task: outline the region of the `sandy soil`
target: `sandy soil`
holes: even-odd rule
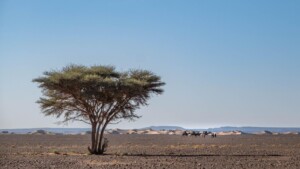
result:
[[[99,168],[103,168],[107,169],[114,168],[136,168],[140,169],[145,168],[173,168],[171,169],[195,168],[207,169],[226,168],[230,169],[237,168],[269,168],[300,169],[300,135],[251,135],[229,136],[220,136],[216,138],[187,137],[172,135],[109,135],[105,136],[109,139],[109,149],[106,155],[102,156],[90,155],[87,154],[87,147],[90,143],[90,139],[88,135],[63,135],[59,136],[53,135],[0,135],[0,168]]]

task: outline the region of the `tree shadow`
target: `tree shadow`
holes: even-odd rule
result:
[[[195,154],[191,155],[175,154],[122,154],[117,156],[123,156],[140,157],[281,157],[285,155],[275,154]],[[117,155],[115,154],[105,154],[108,155]]]

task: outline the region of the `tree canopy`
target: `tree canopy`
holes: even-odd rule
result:
[[[45,71],[43,76],[32,80],[38,83],[44,96],[37,101],[40,105],[43,113],[46,115],[53,115],[57,117],[65,117],[63,122],[74,121],[82,121],[92,125],[92,148],[89,148],[90,152],[96,154],[94,153],[102,154],[104,150],[101,150],[103,133],[107,125],[112,122],[116,122],[122,119],[127,119],[131,120],[139,117],[134,111],[147,103],[152,94],[162,94],[164,89],[160,88],[165,84],[160,77],[149,71],[145,70],[132,70],[124,72],[119,72],[112,66],[94,66],[88,67],[80,65],[69,65],[60,70]]]

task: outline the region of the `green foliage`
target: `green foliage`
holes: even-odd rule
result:
[[[147,100],[150,98],[151,94],[162,94],[164,90],[160,87],[165,84],[160,77],[149,71],[143,70],[132,70],[125,72],[117,72],[113,66],[94,66],[88,67],[80,65],[69,65],[60,70],[55,70],[44,72],[44,76],[34,79],[33,82],[37,82],[42,90],[44,96],[37,101],[40,105],[45,115],[54,115],[58,117],[64,115],[66,122],[70,120],[79,120],[89,123],[100,120],[113,121],[122,118],[131,119],[139,117],[133,111],[141,107],[139,106],[147,105]]]

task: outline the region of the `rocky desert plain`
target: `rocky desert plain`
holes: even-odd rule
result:
[[[191,169],[195,168],[204,169],[244,169],[242,168],[257,169],[266,168],[271,169],[275,168],[282,169],[300,169],[300,137],[299,133],[278,133],[262,132],[254,134],[247,134],[237,131],[217,133],[217,137],[213,138],[209,135],[205,137],[199,136],[182,136],[182,131],[178,130],[168,131],[136,130],[124,130],[116,129],[107,131],[105,137],[109,139],[108,149],[105,155],[89,155],[87,148],[90,144],[90,133],[86,133],[65,135],[61,134],[56,134],[43,131],[38,131],[26,134],[18,134],[4,133],[0,134],[0,168],[20,169],[27,168],[68,168],[72,169],[89,168],[94,168],[113,169],[117,168],[126,169],[142,169],[146,168],[157,169]]]

